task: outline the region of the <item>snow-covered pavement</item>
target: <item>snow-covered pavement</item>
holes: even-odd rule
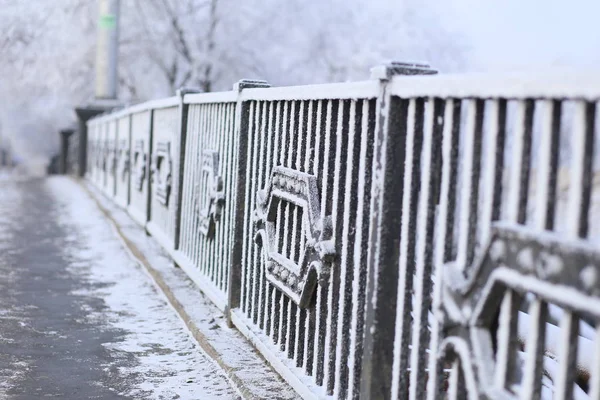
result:
[[[61,178],[21,180],[0,179],[0,399],[29,399],[51,397],[70,399],[234,399],[239,397],[224,375],[196,344],[175,312],[156,289],[148,276],[126,252],[111,226],[94,203],[77,184],[65,185]]]

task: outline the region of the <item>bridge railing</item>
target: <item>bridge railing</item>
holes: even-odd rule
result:
[[[600,165],[596,104],[600,96],[600,80],[592,76],[400,76],[434,74],[426,64],[396,64],[374,69],[372,81],[272,89],[261,81],[241,81],[231,92],[198,94],[182,91],[178,97],[147,103],[89,120],[87,178],[123,207],[160,242],[182,269],[304,398],[519,398],[600,396],[600,336],[596,333],[600,316],[600,258],[598,253],[600,188],[593,178]]]
[[[240,135],[237,124],[237,92],[185,95],[182,104],[187,114],[184,119],[186,128],[183,162],[179,221],[179,236],[174,257],[176,261],[223,312],[228,306],[229,277],[232,263],[232,249],[235,245],[234,226],[238,208],[244,206],[236,196],[238,150]]]

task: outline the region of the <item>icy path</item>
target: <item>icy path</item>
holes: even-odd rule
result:
[[[51,178],[17,182],[9,179],[0,179],[0,399],[30,399],[50,397],[73,399],[234,399],[239,397],[229,384],[226,378],[196,345],[175,313],[155,289],[149,278],[127,254],[113,230],[81,187],[66,178]]]

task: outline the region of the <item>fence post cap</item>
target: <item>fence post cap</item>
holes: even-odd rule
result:
[[[272,86],[265,80],[249,79],[242,79],[233,84],[233,90],[239,92],[244,89],[247,88],[267,88]]]
[[[73,128],[65,128],[60,130],[59,129],[59,134],[63,136],[68,137],[75,132]]]
[[[180,88],[176,90],[176,96],[182,98],[187,94],[201,93],[200,92],[202,91],[200,89],[191,87],[180,87]]]
[[[431,68],[429,64],[425,62],[401,62],[393,61],[388,63],[376,66],[370,69],[371,79],[382,80],[389,80],[396,75],[430,75],[437,74],[437,70]]]

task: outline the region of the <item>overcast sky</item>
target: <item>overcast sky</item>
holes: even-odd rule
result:
[[[573,66],[578,67],[586,67],[597,66],[600,62],[600,25],[597,20],[600,15],[600,0],[450,0],[442,2],[445,10],[440,14],[446,23],[465,36],[473,49],[466,67],[470,70],[502,70]]]
[[[214,62],[214,90],[227,90],[238,78],[249,77],[266,79],[276,85],[286,85],[367,79],[369,68],[386,60],[426,60],[441,72],[492,72],[519,70],[544,70],[566,67],[590,69],[600,67],[600,0],[243,0],[220,0],[219,5],[223,7],[217,38],[218,57],[206,57],[194,40],[194,34],[204,41],[206,20],[185,14],[179,15],[191,47],[200,49],[191,64],[177,64],[181,76],[187,71],[203,71],[203,62]],[[5,135],[19,139],[20,148],[47,155],[58,150],[57,130],[73,122],[73,107],[92,97],[96,9],[94,0],[0,0],[0,28],[4,28],[4,36],[0,37],[0,122]],[[170,67],[174,50],[170,21],[160,13],[150,14],[152,2],[145,0],[122,0],[122,47],[120,63],[121,76],[129,85],[121,83],[120,98],[127,100],[127,88],[135,87],[137,101],[172,95],[175,89],[165,84],[164,64]],[[4,49],[2,40],[22,34],[29,42]],[[148,14],[155,18],[147,24],[155,36],[148,36],[141,28]],[[181,7],[185,0],[170,0]],[[148,8],[144,14],[140,10],[140,4]]]

